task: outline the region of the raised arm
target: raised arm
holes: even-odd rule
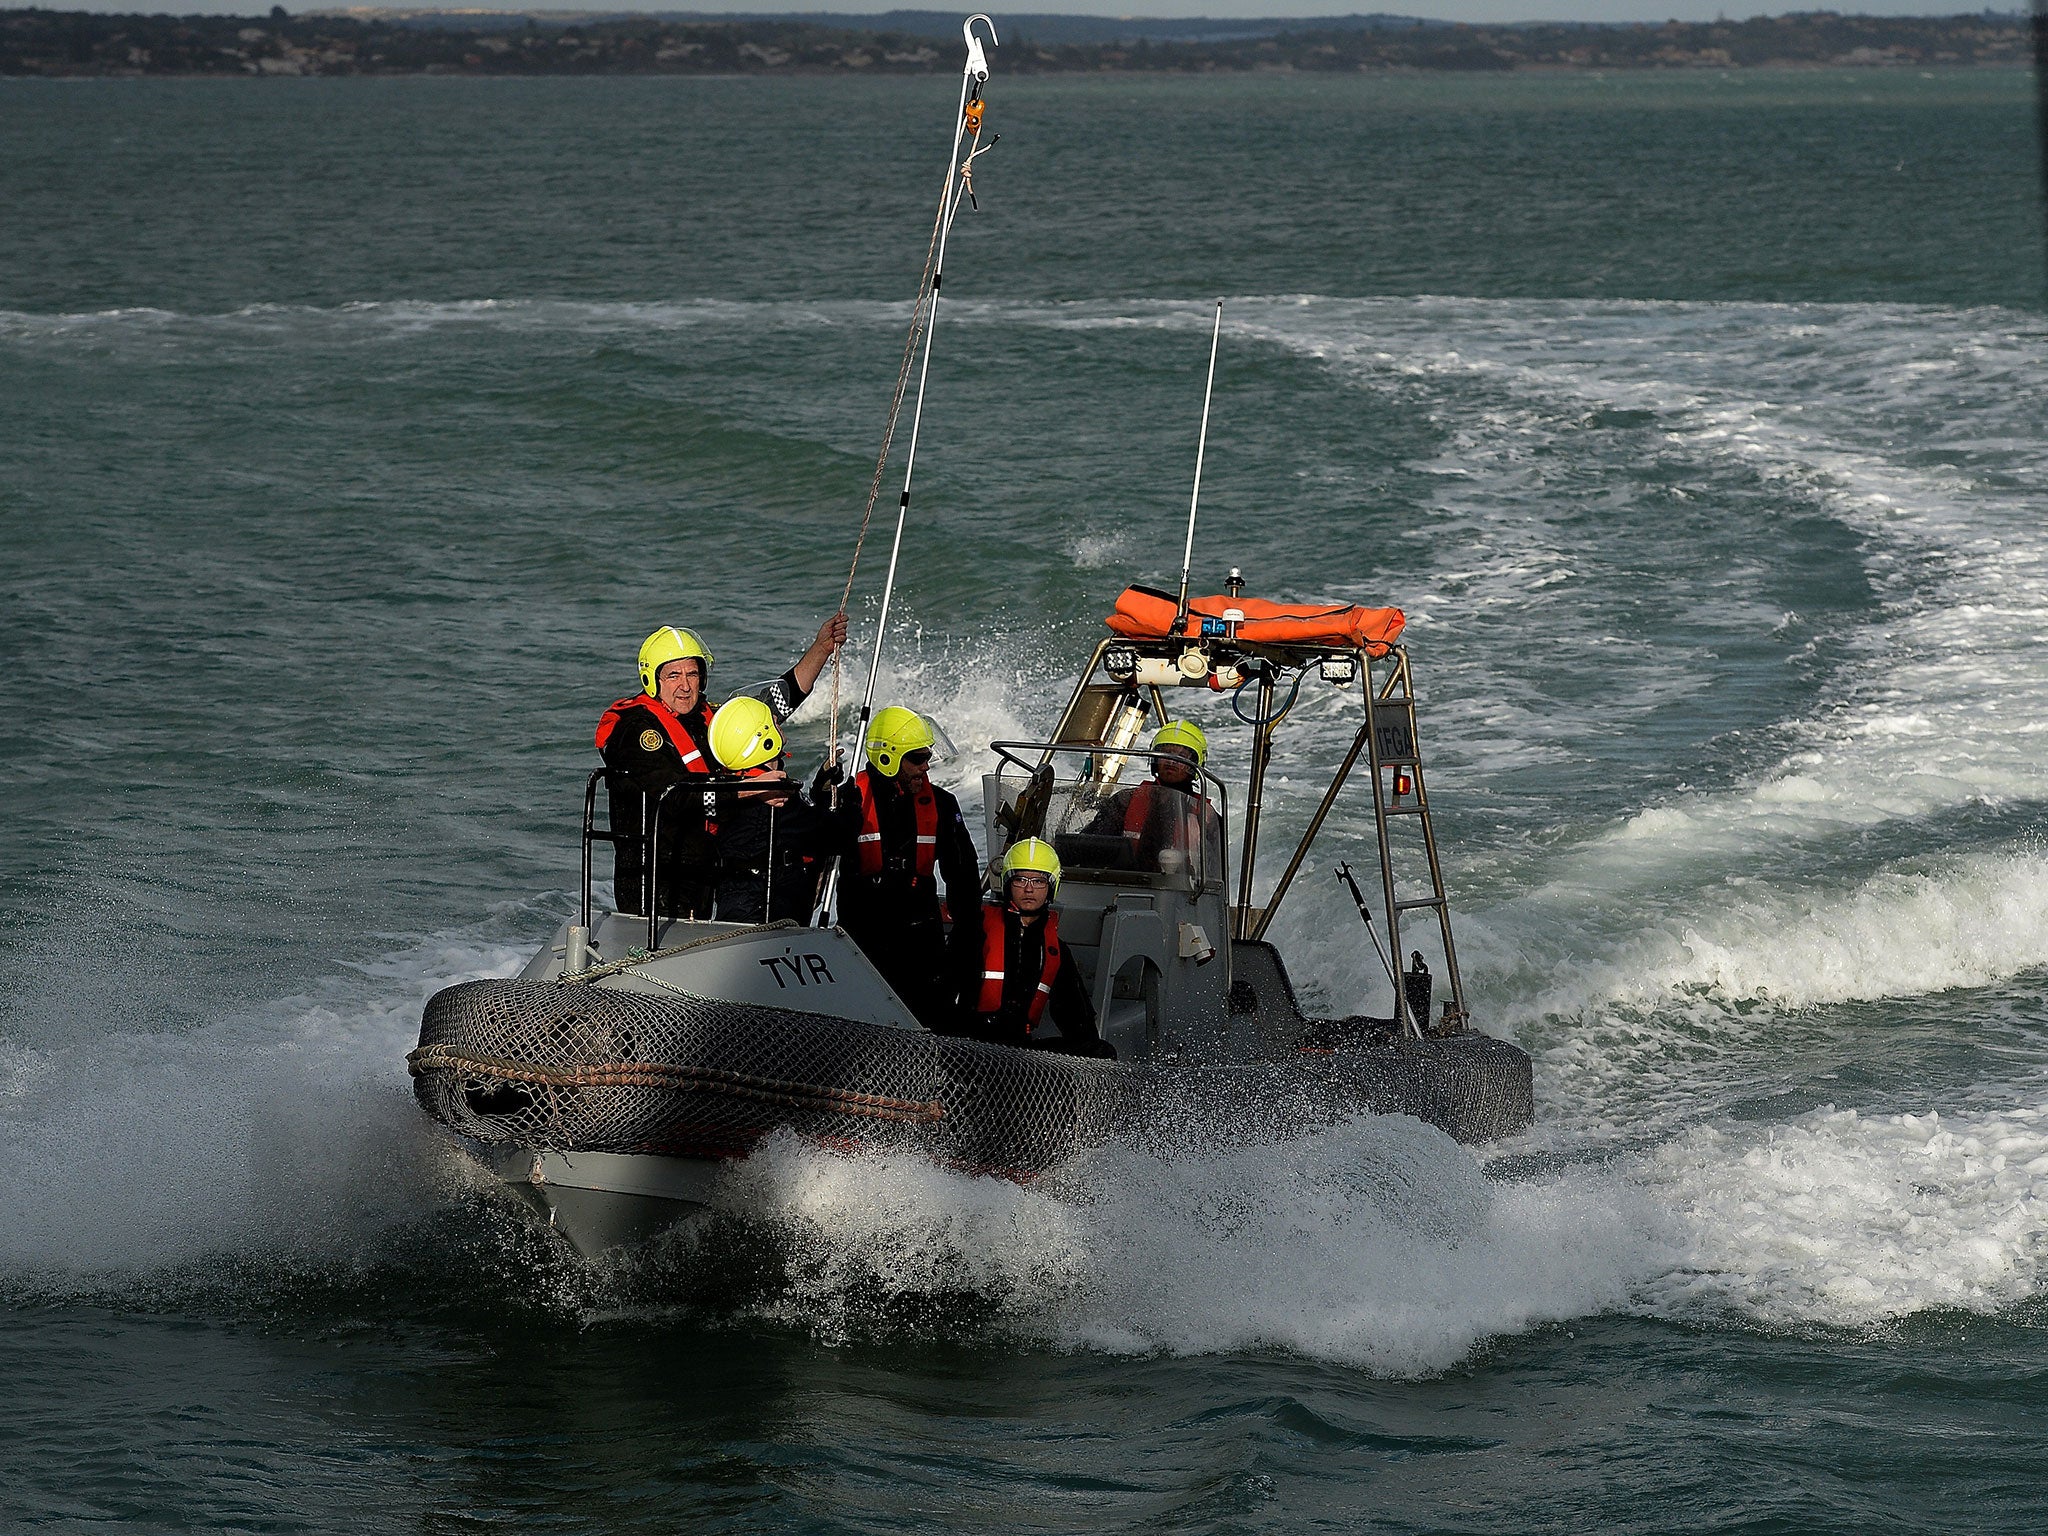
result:
[[[820,627],[812,643],[792,669],[792,674],[803,694],[808,695],[826,663],[835,651],[845,643],[848,632],[848,619],[843,609],[829,617]]]

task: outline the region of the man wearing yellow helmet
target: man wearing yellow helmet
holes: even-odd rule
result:
[[[1153,778],[1113,795],[1086,829],[1092,834],[1122,836],[1128,849],[1123,863],[1134,869],[1202,869],[1206,843],[1217,842],[1220,855],[1220,819],[1199,785],[1199,771],[1206,761],[1208,745],[1205,733],[1191,721],[1177,719],[1161,727],[1151,739]]]
[[[862,744],[869,764],[841,793],[838,810],[840,856],[839,920],[913,1012],[928,1022],[944,1014],[937,992],[945,945],[939,891],[942,878],[949,911],[968,912],[979,902],[980,860],[955,796],[930,782],[930,764],[937,736],[928,722],[904,706],[889,706],[874,715]]]
[[[715,769],[708,748],[713,706],[707,698],[712,655],[693,631],[666,625],[647,637],[637,658],[642,692],[613,702],[602,715],[594,740],[607,765],[626,776],[609,784],[611,828],[615,835],[615,903],[621,911],[642,911],[648,897],[644,842],[645,806],[666,787]],[[678,805],[672,796],[663,818],[658,905],[666,916],[709,916],[715,885],[717,821],[709,804]],[[785,719],[806,699],[826,661],[847,637],[847,619],[842,611],[827,619],[802,657],[777,680],[749,691],[769,708],[777,722]]]
[[[715,916],[721,921],[759,923],[782,919],[805,921],[813,908],[819,862],[831,852],[835,830],[833,818],[805,802],[787,776],[781,733],[769,704],[744,695],[721,706],[713,716],[708,739],[722,776],[757,782],[761,793],[748,792],[722,802],[718,817]]]
[[[948,974],[955,1018],[950,1031],[995,1043],[1058,1050],[1071,1054],[1116,1059],[1115,1049],[1101,1038],[1076,965],[1059,936],[1058,914],[1050,907],[1061,877],[1061,864],[1051,845],[1034,837],[1014,843],[1003,856],[1001,892],[980,905],[977,921],[956,921],[950,947]],[[1034,1040],[1033,1031],[1049,1013],[1060,1035]]]

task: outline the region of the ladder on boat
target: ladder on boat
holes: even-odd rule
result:
[[[1415,711],[1416,701],[1406,649],[1395,646],[1390,653],[1394,665],[1377,691],[1367,671],[1366,720],[1362,730],[1372,782],[1390,957],[1397,973],[1401,973],[1402,924],[1407,913],[1435,913],[1451,995],[1445,1009],[1445,1026],[1462,1027],[1467,1016],[1428,794]],[[1397,887],[1396,852],[1407,854],[1411,865],[1416,841],[1426,859],[1428,895],[1407,896]],[[1409,1008],[1405,985],[1396,983],[1397,1023],[1408,1025]],[[1429,1019],[1412,1020],[1417,1035],[1429,1031]]]
[[[1251,906],[1247,894],[1233,929],[1234,936],[1261,941],[1361,755],[1366,758],[1372,783],[1391,969],[1400,970],[1402,916],[1410,912],[1435,912],[1451,994],[1441,1026],[1447,1029],[1464,1028],[1468,1018],[1431,814],[1415,716],[1416,702],[1406,650],[1393,646],[1389,672],[1376,688],[1372,658],[1361,653],[1366,716],[1294,853],[1264,907]],[[1406,854],[1411,865],[1417,841],[1426,862],[1429,895],[1406,897],[1395,870],[1395,854]],[[1430,1021],[1411,1018],[1405,985],[1395,981],[1395,1023],[1406,1033],[1427,1034]],[[1247,855],[1245,880],[1249,879],[1250,859]]]

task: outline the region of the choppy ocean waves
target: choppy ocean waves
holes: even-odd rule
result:
[[[1392,396],[1434,423],[1427,533],[1456,555],[1406,601],[1426,663],[1444,801],[1524,766],[1570,764],[1590,731],[1628,727],[1741,682],[1714,647],[1764,633],[1800,645],[1811,619],[1753,596],[1787,516],[1841,528],[1872,601],[1798,707],[1766,720],[1744,771],[1707,786],[1556,805],[1537,847],[1450,850],[1465,969],[1485,1024],[1513,1032],[1539,1061],[1539,1127],[1521,1142],[1475,1155],[1412,1123],[1363,1119],[1297,1143],[1174,1160],[1115,1150],[1036,1187],[973,1179],[909,1159],[847,1158],[780,1143],[731,1173],[725,1206],[635,1273],[583,1276],[561,1292],[572,1311],[662,1293],[662,1264],[701,1279],[737,1222],[773,1234],[780,1277],[729,1307],[835,1337],[891,1326],[901,1300],[965,1294],[1014,1336],[1053,1348],[1200,1353],[1274,1347],[1402,1375],[1446,1368],[1489,1338],[1604,1312],[1761,1329],[1872,1329],[1932,1308],[1993,1314],[2041,1295],[2048,1212],[2048,1049],[2027,999],[2048,971],[2048,863],[2031,825],[2048,792],[2048,537],[2037,513],[2048,478],[2048,332],[2033,314],[1895,306],[1261,298],[1230,301],[1227,334],[1322,372],[1351,397]],[[107,1291],[216,1261],[287,1276],[387,1245],[484,1201],[480,1181],[412,1109],[401,1065],[425,994],[452,978],[514,969],[520,948],[494,928],[408,942],[318,994],[257,1003],[194,1034],[152,1028],[146,1007],[104,1036],[15,1041],[0,1062],[0,1163],[18,1215],[0,1231],[5,1284],[44,1293]],[[0,345],[17,351],[405,343],[441,335],[606,335],[904,325],[908,305],[512,302],[0,317]],[[971,798],[991,740],[1041,729],[1027,685],[1051,664],[921,616],[927,632],[892,650],[884,692],[941,714],[965,755],[948,770]],[[1686,518],[1671,583],[1702,610],[1687,641],[1633,632],[1593,566],[1624,533]],[[1383,985],[1346,909],[1301,894],[1280,927],[1293,970],[1332,1007],[1368,1006]],[[988,328],[1185,331],[1198,352],[1206,305],[947,303],[951,321]],[[1129,535],[1086,532],[1062,547],[1073,566],[1115,573],[1133,557]],[[1574,697],[1540,687],[1540,669],[1573,665],[1602,684]],[[1274,787],[1282,815],[1306,811],[1306,771]]]
[[[908,322],[910,303],[847,301],[767,303],[710,299],[592,302],[562,299],[477,299],[450,301],[406,300],[363,301],[335,306],[265,303],[214,313],[186,313],[147,306],[56,314],[0,310],[0,340],[24,343],[114,343],[126,338],[155,338],[203,344],[208,340],[324,344],[473,332],[642,336],[709,328],[816,328]]]
[[[642,1257],[586,1266],[512,1242],[520,1217],[412,1107],[402,1066],[422,997],[450,979],[516,968],[517,948],[458,931],[414,943],[355,968],[316,996],[293,996],[190,1035],[118,1030],[77,1046],[11,1049],[1,1092],[15,1214],[0,1245],[0,1285],[18,1296],[229,1306],[354,1306],[333,1275],[388,1271],[380,1285],[439,1292],[454,1272],[510,1305],[598,1317],[633,1311],[741,1314],[836,1340],[949,1323],[1054,1349],[1191,1354],[1278,1349],[1400,1376],[1449,1368],[1489,1338],[1605,1313],[1743,1328],[1867,1330],[1928,1308],[1995,1313],[2040,1294],[2048,1244],[2048,1115],[2031,1083],[1986,1084],[1938,1110],[1901,1114],[1832,1104],[1762,1120],[1709,1116],[1599,1151],[1590,1125],[1551,1125],[1527,1145],[1476,1153],[1413,1121],[1367,1116],[1292,1143],[1177,1155],[1111,1147],[1031,1187],[964,1175],[906,1156],[846,1156],[782,1138],[730,1170],[715,1208]],[[483,1212],[505,1229],[503,1268],[481,1273],[475,1222]],[[1607,1041],[1615,1073],[1653,1074],[1653,1057]]]

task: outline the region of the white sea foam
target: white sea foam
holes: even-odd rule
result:
[[[1491,910],[1475,921],[1472,947],[1512,990],[1499,1001],[1513,1025],[1553,1016],[1583,1016],[1615,1004],[1652,1007],[1692,993],[1786,1009],[1916,996],[1995,983],[2048,964],[2048,857],[2028,848],[1941,855],[1888,867],[1847,888],[1774,889],[1738,878],[1698,896],[1695,910],[1673,918],[1647,918],[1613,949],[1597,957],[1560,951],[1556,937],[1564,898],[1549,887],[1522,902]]]
[[[727,1210],[770,1222],[789,1245],[791,1286],[768,1310],[834,1340],[859,1329],[892,1300],[969,1292],[995,1305],[1015,1332],[1062,1348],[1193,1354],[1277,1348],[1401,1376],[1447,1369],[1488,1338],[1602,1313],[1775,1328],[1873,1328],[1930,1307],[1995,1312],[2039,1293],[2048,1243],[2048,1109],[2013,1106],[1965,1113],[1875,1116],[1824,1108],[1785,1124],[1700,1126],[1648,1152],[1516,1183],[1485,1179],[1471,1152],[1409,1119],[1364,1117],[1302,1141],[1173,1160],[1114,1150],[1032,1187],[958,1174],[907,1156],[841,1156],[782,1139],[730,1172],[720,1197]]]
[[[117,1277],[223,1254],[343,1251],[431,1204],[457,1163],[430,1135],[408,1092],[403,1056],[417,1040],[419,1008],[429,993],[458,979],[516,971],[526,956],[501,944],[455,935],[430,937],[360,966],[365,982],[341,979],[186,1033],[106,1029],[88,1042],[39,1049],[12,1047],[0,1062],[0,1182],[8,1190],[9,1215],[0,1226],[0,1272]]]
[[[1731,1317],[1778,1326],[1866,1327],[1934,1307],[1990,1312],[2039,1294],[2048,1257],[2048,1109],[2036,1102],[1996,1112],[1874,1116],[1830,1108],[1772,1127],[1698,1127],[1642,1160],[1632,1172],[1637,1187],[1666,1210],[1683,1242],[1675,1263],[1637,1284],[1633,1307],[1649,1315],[1682,1319]]]
[[[1585,434],[1585,410],[1634,411],[1656,424],[1662,440],[1699,460],[1733,463],[1867,537],[1866,564],[1887,605],[1882,622],[1859,639],[1867,657],[1798,730],[1804,741],[1777,766],[1740,791],[1678,796],[1610,834],[1640,867],[1645,850],[1725,856],[1760,844],[1917,816],[1970,801],[2048,797],[2048,536],[2039,517],[2039,488],[2048,483],[2048,442],[2037,407],[2048,380],[2048,338],[2028,316],[1890,307],[1421,301],[1276,302],[1238,306],[1236,324],[1249,334],[1316,358],[1366,388],[1406,388],[1440,379],[1484,382],[1500,406],[1429,396],[1452,440],[1441,460],[1440,510],[1447,518],[1485,517],[1490,566],[1457,572],[1465,610],[1517,605],[1570,575],[1568,554],[1550,543],[1539,469]],[[1665,689],[1696,689],[1713,670],[1674,656]],[[1519,708],[1512,676],[1486,695],[1488,713]],[[1777,628],[1784,615],[1758,609],[1753,623]]]
[[[722,1197],[732,1210],[768,1214],[790,1245],[793,1289],[773,1310],[836,1338],[879,1299],[969,1291],[997,1304],[1013,1330],[1064,1348],[1191,1353],[1277,1348],[1400,1374],[1452,1365],[1486,1336],[1625,1305],[1636,1244],[1612,1202],[1582,1188],[1489,1185],[1468,1151],[1414,1120],[1365,1117],[1301,1142],[1174,1161],[1131,1152],[1106,1151],[1054,1180],[1027,1187],[947,1171],[908,1156],[838,1157],[783,1140],[732,1172]]]

